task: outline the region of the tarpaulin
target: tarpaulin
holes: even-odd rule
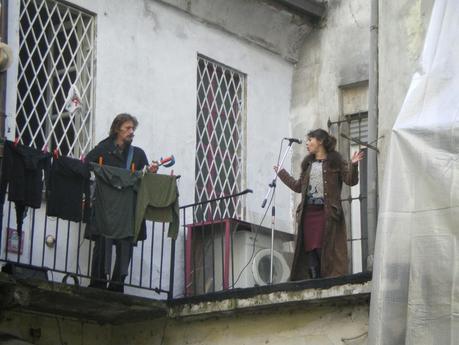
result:
[[[436,0],[434,6],[424,45],[419,71],[414,75],[401,110],[393,127],[384,172],[377,230],[372,293],[370,310],[369,345],[427,344],[458,345],[459,341],[459,143],[459,0]]]

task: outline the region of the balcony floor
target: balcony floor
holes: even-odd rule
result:
[[[165,301],[144,298],[103,290],[40,280],[27,279],[27,280],[16,279],[10,275],[0,272],[0,309],[10,309],[21,311],[43,313],[97,322],[101,324],[120,324],[157,318],[166,316],[168,309]]]
[[[102,324],[120,324],[166,317],[179,319],[184,318],[207,318],[212,316],[254,311],[262,309],[294,306],[299,303],[306,304],[369,303],[371,283],[371,273],[363,273],[333,278],[290,282],[269,286],[264,286],[216,292],[204,295],[181,298],[170,301],[145,298],[103,290],[40,280],[25,279],[16,279],[10,275],[0,272],[0,309],[6,309],[49,314],[96,322]]]

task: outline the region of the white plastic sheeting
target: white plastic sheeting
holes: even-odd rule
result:
[[[415,74],[400,113],[393,128],[387,163],[384,169],[384,178],[377,233],[369,332],[369,345],[426,344],[459,344],[459,127],[459,0],[436,0],[426,38],[419,72]]]

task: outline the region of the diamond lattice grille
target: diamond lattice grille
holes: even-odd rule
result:
[[[242,125],[245,79],[244,74],[205,58],[199,55],[197,73],[197,137],[195,174],[196,178],[195,191],[195,201],[198,202],[236,193],[241,191],[242,177]],[[242,202],[240,198],[226,199],[218,204],[209,204],[196,208],[194,216],[196,221],[216,219],[231,217],[240,218],[242,210]]]
[[[93,84],[95,19],[92,15],[55,0],[21,0],[19,27],[19,53],[18,88],[16,118],[16,136],[23,144],[41,149],[45,148],[51,150],[58,148],[63,155],[78,156],[88,151],[91,146],[94,82]],[[70,99],[74,99],[73,108]]]

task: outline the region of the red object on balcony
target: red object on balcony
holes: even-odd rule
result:
[[[194,237],[200,232],[212,231],[216,228],[221,231],[223,229],[224,233],[223,258],[223,264],[222,281],[223,289],[228,289],[229,287],[230,259],[231,241],[231,226],[241,222],[240,220],[227,218],[222,220],[212,221],[208,221],[187,225],[185,265],[185,287],[186,295],[189,296],[197,294],[192,290],[197,290],[198,284],[193,283],[197,274],[193,268],[193,255],[198,250],[194,250],[199,246],[195,245],[196,240]],[[203,274],[205,270],[205,263],[202,267]],[[203,287],[203,293],[206,293],[204,286]],[[199,245],[203,245],[202,241]],[[196,270],[196,265],[194,267]]]

